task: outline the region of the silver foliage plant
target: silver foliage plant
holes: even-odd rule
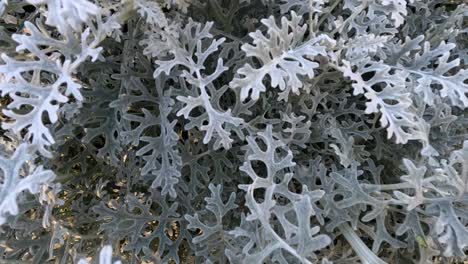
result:
[[[467,6],[456,1],[426,0],[208,0],[0,0],[0,250],[2,263],[323,263],[455,263],[468,259],[468,51]]]

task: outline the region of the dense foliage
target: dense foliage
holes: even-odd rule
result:
[[[319,263],[449,263],[468,259],[468,50],[467,7],[461,3],[433,0],[33,0],[0,0],[0,180],[0,263]]]

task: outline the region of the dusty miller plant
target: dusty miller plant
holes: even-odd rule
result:
[[[0,243],[1,263],[323,263],[453,263],[468,259],[468,50],[467,7],[459,1],[417,0],[111,0],[0,0]]]

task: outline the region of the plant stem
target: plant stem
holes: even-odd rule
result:
[[[362,264],[388,264],[381,259],[370,250],[359,237],[349,225],[348,223],[344,223],[339,226],[338,227],[341,232],[361,260]]]

